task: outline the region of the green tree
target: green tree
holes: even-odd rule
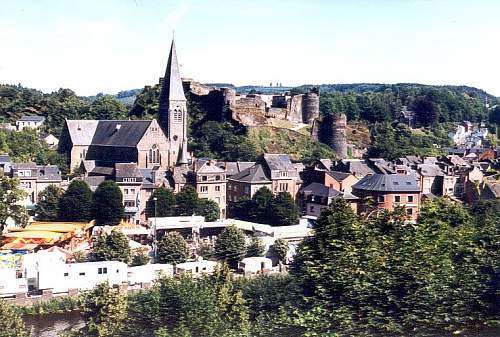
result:
[[[284,240],[280,238],[276,239],[273,246],[273,250],[280,262],[285,262],[285,259],[287,255],[289,248],[287,241]]]
[[[37,220],[46,221],[54,221],[58,219],[60,202],[63,192],[60,188],[54,185],[50,185],[38,194],[38,201],[36,207],[36,216]]]
[[[1,299],[0,300],[0,337],[27,337],[30,335],[27,330],[22,319],[22,316],[10,305]]]
[[[160,187],[154,191],[147,202],[146,207],[146,213],[148,218],[155,216],[155,206],[156,208],[156,217],[167,217],[175,215],[174,214],[176,200],[175,202],[175,196],[171,189]],[[156,198],[156,207],[154,198]]]
[[[178,216],[188,216],[192,215],[196,212],[198,204],[198,196],[196,191],[194,187],[186,185],[176,194],[176,205],[175,214]]]
[[[0,176],[0,233],[5,226],[8,219],[12,219],[17,224],[22,224],[27,222],[28,218],[26,208],[21,204],[25,196],[25,192],[19,188],[19,179],[11,178],[4,176]]]
[[[252,257],[263,256],[263,255],[265,251],[265,246],[262,240],[256,236],[252,236],[249,244],[247,247],[247,252],[246,256],[248,257]]]
[[[241,259],[245,257],[247,251],[246,246],[244,232],[232,225],[225,228],[220,235],[216,238],[214,249],[216,257],[221,260],[227,261],[228,265],[232,268],[236,268],[238,263]]]
[[[206,221],[215,221],[220,218],[219,217],[219,207],[217,203],[215,201],[207,199],[199,199],[196,211],[196,214],[203,216],[204,216]]]
[[[108,283],[102,283],[97,285],[94,289],[83,294],[80,309],[85,325],[75,336],[96,337],[120,337],[125,325],[127,317],[127,294],[121,290],[110,287]]]
[[[116,225],[120,223],[124,216],[123,194],[116,183],[110,180],[106,180],[100,183],[93,195],[93,203],[94,217],[97,225]]]
[[[186,262],[190,255],[191,251],[189,246],[181,235],[177,232],[170,232],[165,235],[161,239],[158,244],[157,253],[158,262],[163,263],[176,264]]]
[[[129,245],[129,241],[126,235],[119,231],[114,230],[109,234],[103,234],[99,235],[94,243],[93,249],[90,255],[90,260],[95,261],[120,261],[129,264],[131,261],[131,251]]]
[[[215,254],[213,245],[209,243],[202,243],[199,248],[198,251],[198,255],[202,257],[204,259],[209,260],[213,258]]]
[[[280,192],[276,197],[271,203],[270,208],[271,206],[271,225],[295,225],[298,221],[298,208],[289,192]]]
[[[141,252],[134,254],[132,258],[132,266],[139,266],[148,264],[150,261],[150,259],[148,255],[142,252]]]
[[[59,209],[59,219],[66,221],[88,221],[92,219],[92,193],[88,185],[82,180],[75,179],[71,182],[63,196],[61,197]]]
[[[113,96],[107,95],[102,95],[94,100],[90,106],[90,110],[89,111],[92,118],[98,120],[110,120],[123,119],[127,118],[127,108],[120,102],[116,100]]]

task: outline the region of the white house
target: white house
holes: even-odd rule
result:
[[[44,141],[50,146],[48,147],[55,148],[53,149],[58,148],[57,147],[59,143],[59,139],[53,135],[52,134],[48,134],[45,138],[44,136]]]
[[[117,261],[103,261],[99,262],[93,262],[66,264],[42,264],[38,266],[38,289],[53,289],[53,293],[66,292],[70,289],[78,289],[82,290],[91,289],[100,283],[107,282],[111,285],[120,285],[127,281],[127,264]]]
[[[129,284],[150,283],[156,280],[161,276],[169,277],[173,277],[174,270],[173,265],[169,264],[146,264],[148,265],[137,266],[128,268],[128,274],[127,276]]]
[[[55,266],[63,264],[66,262],[66,256],[64,253],[57,251],[50,252],[45,250],[41,250],[36,253],[27,254],[23,256],[22,263],[23,274],[27,281],[30,290],[34,288],[38,289],[38,267],[44,265],[51,266]]]
[[[18,293],[23,293],[27,292],[28,288],[26,279],[22,278],[22,274],[18,274],[14,268],[0,268],[0,297],[12,295]]]
[[[207,274],[209,275],[213,273],[217,264],[217,262],[206,260],[201,259],[197,261],[181,263],[176,265],[176,274],[182,274],[187,273],[196,276],[203,274]]]
[[[262,273],[272,270],[272,260],[268,258],[264,257],[248,257],[241,260],[238,265],[239,269],[245,273],[245,274],[249,273],[253,274]]]
[[[25,115],[20,118],[20,119],[16,121],[16,126],[18,131],[22,131],[25,128],[37,129],[41,127],[45,121],[45,117],[41,116],[31,116]]]

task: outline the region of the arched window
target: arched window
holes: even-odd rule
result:
[[[160,155],[158,146],[155,144],[154,144],[149,151],[149,162],[152,163],[160,163]]]
[[[178,106],[175,110],[174,108],[173,117],[173,122],[176,123],[181,123],[182,121],[182,112],[180,108]]]

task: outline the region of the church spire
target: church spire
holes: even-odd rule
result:
[[[179,157],[177,162],[177,166],[186,165],[188,164],[187,153],[187,145],[185,141],[184,140],[179,150]]]
[[[159,115],[160,119],[160,123],[162,127],[167,128],[169,123],[168,119],[170,102],[175,101],[185,102],[186,100],[184,93],[178,62],[174,40],[172,40],[169,56],[164,78],[161,84]]]

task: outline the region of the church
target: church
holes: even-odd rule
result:
[[[121,163],[136,163],[139,168],[150,169],[155,171],[164,172],[172,167],[187,164],[187,104],[181,79],[174,41],[172,41],[166,71],[161,86],[159,113],[159,121],[153,120],[66,120],[61,136],[58,151],[67,155],[71,172],[81,168],[89,175],[106,175],[106,171],[111,174],[116,164]]]

